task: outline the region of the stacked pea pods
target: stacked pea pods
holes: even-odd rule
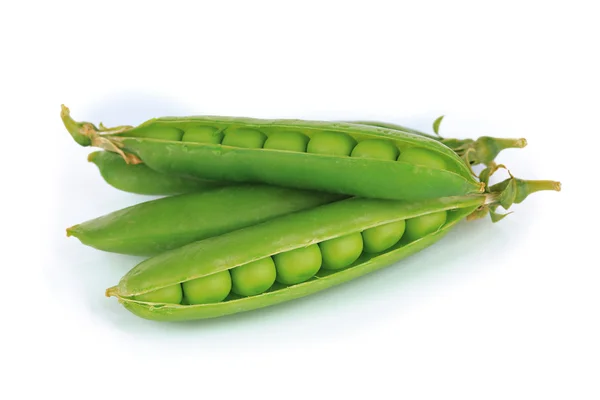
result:
[[[498,184],[489,184],[490,176],[501,167],[492,161],[502,149],[525,147],[525,139],[446,139],[437,135],[441,119],[434,121],[434,136],[395,124],[367,121],[338,121],[272,120],[210,116],[156,118],[135,126],[106,127],[72,120],[68,109],[63,106],[60,118],[77,144],[103,149],[90,154],[89,160],[96,164],[107,183],[123,191],[165,196],[156,200],[148,201],[67,228],[67,235],[76,237],[84,244],[101,250],[149,257],[131,269],[117,285],[106,290],[106,296],[115,296],[126,309],[141,317],[161,321],[178,321],[211,318],[262,308],[312,294],[388,266],[437,242],[461,221],[490,215],[495,223],[504,217],[497,208],[507,209],[539,190],[560,190],[559,182],[522,180],[511,176]],[[471,167],[482,164],[484,168],[477,177]]]

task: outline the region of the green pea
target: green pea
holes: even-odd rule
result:
[[[218,128],[210,126],[194,126],[186,129],[181,140],[184,142],[193,142],[202,143],[219,144],[222,142],[224,135],[222,131]]]
[[[424,149],[415,147],[411,147],[401,152],[398,158],[398,161],[404,162],[436,169],[444,170],[448,168],[445,161],[441,156],[434,152]]]
[[[320,242],[319,246],[322,254],[323,262],[322,268],[326,269],[335,270],[343,268],[348,266],[358,259],[363,250],[363,242],[361,233],[359,232]]]
[[[406,223],[403,219],[399,221],[390,223],[367,229],[362,232],[365,252],[372,253],[382,252],[396,244],[402,237],[405,231]]]
[[[182,288],[180,284],[175,284],[153,291],[142,294],[135,296],[135,300],[147,302],[159,303],[180,304],[182,300]]]
[[[360,141],[354,148],[351,154],[352,157],[368,158],[388,160],[395,160],[398,158],[399,152],[398,148],[391,142],[387,140],[375,139]]]
[[[300,152],[306,152],[307,146],[309,139],[307,136],[299,132],[277,132],[270,135],[264,144],[264,149],[271,149],[291,151]]]
[[[186,301],[190,304],[203,304],[220,302],[225,299],[231,290],[231,276],[228,270],[227,270],[208,275],[204,277],[182,282],[183,291]]]
[[[320,269],[322,262],[321,252],[318,245],[314,244],[306,247],[280,253],[273,256],[277,270],[277,281],[283,284],[291,285],[303,282],[315,275]]]
[[[440,211],[409,219],[406,222],[405,236],[411,241],[416,240],[436,231],[444,225],[446,221],[447,215],[447,211]]]
[[[262,148],[267,138],[267,136],[258,130],[246,128],[238,128],[236,129],[227,129],[225,132],[225,136],[222,142],[223,145],[235,147],[248,148]]]
[[[127,136],[134,137],[139,137],[172,141],[180,141],[183,135],[183,131],[177,128],[169,126],[159,125],[153,125],[151,126],[145,126],[138,128],[133,129],[127,132]]]
[[[309,142],[307,148],[307,152],[310,153],[330,155],[349,156],[357,142],[350,136],[344,133],[332,132],[323,132],[319,133],[316,133]]]
[[[276,277],[276,270],[275,265],[271,257],[266,257],[231,269],[232,285],[233,292],[242,296],[251,296],[261,294],[271,287],[275,281]]]

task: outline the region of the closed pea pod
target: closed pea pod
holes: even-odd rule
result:
[[[97,166],[101,175],[107,183],[117,189],[132,193],[148,195],[168,195],[204,191],[227,185],[224,183],[204,180],[188,177],[172,175],[158,172],[151,169],[144,164],[139,164],[135,165],[127,164],[123,158],[116,153],[104,151],[97,151],[89,154],[88,160]]]
[[[105,251],[136,255],[151,255],[182,246],[191,242],[215,236],[294,212],[339,200],[342,196],[325,193],[262,185],[238,185],[213,189],[202,192],[185,194],[153,200],[134,205],[73,226],[67,229],[68,236],[76,236],[83,244]]]
[[[144,163],[156,171],[218,181],[239,182],[252,182],[329,192],[362,197],[415,200],[479,193],[483,192],[483,185],[474,178],[468,166],[451,150],[437,141],[413,134],[351,124],[292,120],[267,120],[227,117],[162,118],[150,120],[136,128],[122,127],[101,131],[89,123],[78,123],[72,120],[66,107],[62,114],[65,125],[75,140],[82,145],[92,145],[119,153],[130,163]],[[166,126],[175,127],[183,132],[203,126],[209,126],[225,133],[221,144],[162,140],[150,137],[129,136],[130,130],[158,128]],[[387,149],[393,153],[399,151],[401,157],[404,150],[415,148],[427,150],[443,161],[444,168],[418,165],[410,161],[393,161],[385,152],[377,151],[375,157],[364,157],[361,142],[381,140],[393,145]],[[269,142],[287,134],[299,140],[298,144],[279,150]],[[305,153],[303,143],[303,135],[309,139]],[[372,146],[386,148],[383,142]],[[350,156],[357,147],[355,156]]]

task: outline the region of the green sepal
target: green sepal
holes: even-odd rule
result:
[[[433,122],[433,130],[435,134],[441,138],[441,136],[439,133],[439,128],[442,121],[444,117],[444,115],[443,115],[439,117]]]
[[[489,212],[490,217],[493,223],[499,222],[499,221],[503,219],[507,216],[513,213],[514,212],[500,213],[496,212],[496,208],[498,207],[490,207]]]

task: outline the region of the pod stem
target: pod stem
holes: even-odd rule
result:
[[[64,105],[61,105],[61,112],[60,116],[67,130],[76,142],[82,146],[92,146],[92,139],[89,132],[97,131],[97,128],[92,124],[88,122],[77,122],[71,118],[69,108]]]
[[[118,294],[119,291],[117,286],[114,286],[107,289],[106,288],[105,295],[107,297],[119,297]]]
[[[121,149],[122,144],[116,140],[112,140],[105,135],[117,134],[125,131],[131,129],[131,126],[120,126],[113,128],[107,128],[100,123],[100,129],[90,122],[77,122],[71,118],[69,108],[61,104],[61,118],[66,128],[75,141],[82,146],[92,146],[101,148],[105,150],[115,152],[122,156],[125,161],[129,164],[137,164],[142,163],[141,159],[132,154],[126,153]]]
[[[512,148],[523,148],[527,146],[527,140],[524,138],[515,139],[511,138],[489,138],[493,139],[497,147],[501,150]],[[478,141],[483,138],[483,137],[478,139]]]
[[[524,201],[527,197],[533,193],[541,191],[561,191],[561,183],[556,181],[546,180],[527,180],[516,178],[508,171],[510,177],[503,181],[491,186],[488,185],[489,178],[499,169],[507,169],[504,165],[493,163],[480,174],[480,179],[487,187],[486,194],[488,195],[487,202],[466,218],[469,220],[477,219],[489,214],[493,222],[497,222],[511,213],[504,214],[496,212],[497,208],[501,206],[506,212],[514,204],[518,204]]]
[[[66,230],[66,236],[69,237],[73,236],[74,233],[73,232],[77,227],[77,225],[73,225],[75,226],[68,227]]]
[[[499,183],[494,185],[488,189],[492,192],[500,192],[501,196],[500,205],[507,210],[513,203],[518,204],[524,201],[530,194],[541,191],[561,191],[562,186],[560,182],[548,180],[525,180],[517,178],[511,176],[511,177]]]
[[[489,166],[502,150],[513,148],[524,148],[527,144],[526,139],[522,138],[518,139],[504,138],[497,138],[486,136],[482,136],[473,143],[473,158],[476,163],[480,163]]]

